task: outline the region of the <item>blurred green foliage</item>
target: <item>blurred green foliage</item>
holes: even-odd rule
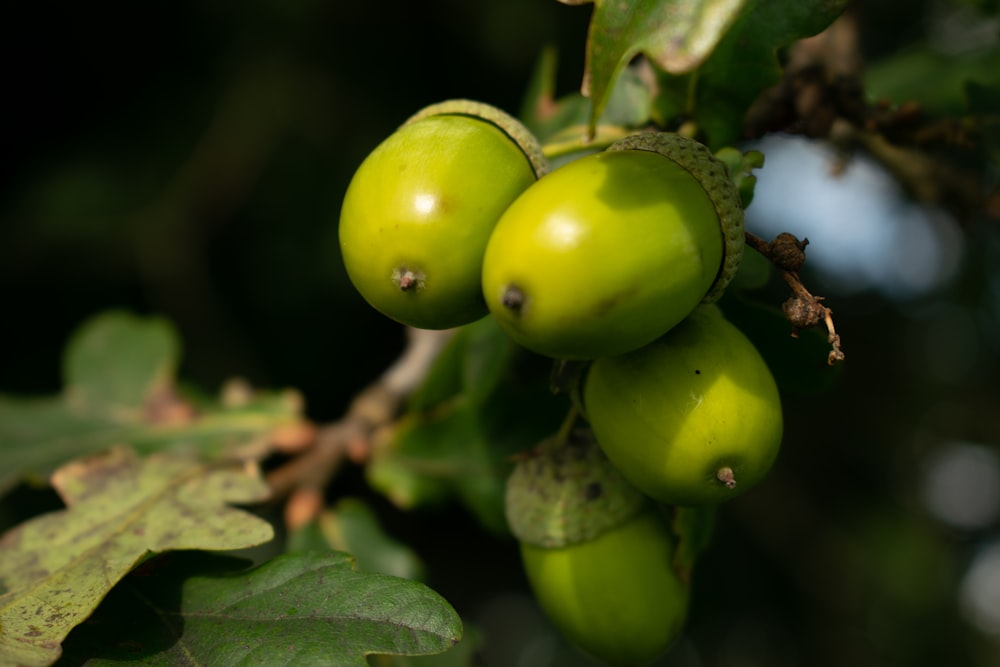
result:
[[[350,175],[366,154],[417,108],[450,97],[471,97],[516,110],[536,58],[546,43],[571,54],[583,51],[588,11],[528,0],[471,6],[457,1],[362,3],[269,0],[233,6],[218,2],[111,4],[85,8],[61,2],[57,12],[37,4],[18,7],[4,20],[5,86],[0,173],[0,283],[17,288],[5,290],[11,323],[0,331],[0,388],[10,391],[51,391],[58,387],[57,353],[69,332],[84,317],[111,304],[162,314],[176,321],[186,345],[184,376],[214,386],[236,371],[268,385],[295,384],[308,396],[314,416],[336,417],[349,395],[386,365],[403,341],[398,328],[371,310],[349,287],[337,253],[336,228],[340,202]],[[561,86],[576,87],[583,64],[567,58]]]

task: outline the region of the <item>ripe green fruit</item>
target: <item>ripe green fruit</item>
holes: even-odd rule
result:
[[[674,548],[673,539],[657,510],[650,509],[590,541],[557,548],[546,548],[521,542],[521,555],[527,577],[539,603],[556,627],[574,644],[611,665],[644,665],[665,651],[681,632],[688,608],[689,588],[678,579],[671,566]]]
[[[364,160],[349,184],[341,209],[339,237],[344,264],[354,286],[372,306],[395,320],[419,328],[444,329],[472,322],[488,313],[481,292],[482,257],[492,229],[506,207],[545,170],[538,143],[517,120],[486,104],[455,100],[423,110],[383,142]]]
[[[519,460],[507,484],[506,511],[511,531],[519,539],[525,573],[541,607],[569,641],[612,665],[640,665],[649,662],[665,650],[680,633],[688,609],[689,589],[675,571],[673,536],[661,513],[612,466],[587,430],[549,439]]]
[[[560,359],[592,359],[625,353],[647,344],[681,321],[699,303],[719,296],[738,266],[743,246],[742,210],[737,190],[728,177],[725,166],[697,142],[664,133],[640,135],[612,146],[607,152],[582,157],[552,172],[527,189],[503,214],[489,241],[483,263],[483,292],[490,311],[514,340],[531,350]]]
[[[656,342],[626,355],[594,361],[584,381],[583,399],[587,415],[601,448],[626,479],[652,498],[668,504],[684,506],[718,503],[752,487],[767,474],[778,452],[782,434],[782,412],[777,386],[762,357],[739,329],[724,319],[716,306],[702,306]]]

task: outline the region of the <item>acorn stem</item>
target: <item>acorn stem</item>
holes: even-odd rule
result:
[[[571,405],[564,420],[555,436],[556,441],[563,443],[569,440],[574,427],[581,416],[580,412],[575,405]]]

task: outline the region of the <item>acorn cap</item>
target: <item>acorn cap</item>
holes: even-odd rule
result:
[[[526,457],[518,461],[507,483],[506,496],[506,515],[512,532],[519,541],[546,548],[558,548],[594,539],[634,517],[650,503],[649,499],[623,478],[599,448],[589,429],[576,431],[566,440],[556,436],[545,440]]]
[[[517,145],[528,160],[537,179],[548,173],[550,166],[539,141],[529,129],[516,118],[498,108],[483,102],[464,99],[453,99],[444,101],[427,106],[417,112],[405,121],[404,126],[432,116],[447,115],[459,115],[481,120],[494,126],[509,137]]]
[[[673,161],[694,176],[709,197],[717,213],[722,232],[724,247],[723,260],[715,281],[703,299],[704,303],[712,303],[720,299],[726,288],[736,274],[742,258],[745,239],[743,210],[739,190],[730,177],[725,163],[716,158],[707,147],[698,142],[675,133],[663,132],[648,132],[630,136],[616,142],[608,147],[607,151],[643,150],[657,153]]]

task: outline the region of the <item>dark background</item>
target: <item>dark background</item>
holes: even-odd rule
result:
[[[339,259],[335,233],[340,202],[351,173],[369,151],[417,108],[443,99],[468,96],[515,112],[541,47],[552,44],[560,51],[560,93],[578,88],[590,9],[544,0],[508,0],[357,3],[313,0],[151,2],[18,3],[3,10],[0,31],[0,393],[37,394],[59,391],[61,349],[72,329],[88,316],[112,306],[165,315],[177,324],[185,346],[181,377],[210,390],[235,374],[267,387],[296,386],[306,397],[309,416],[320,421],[338,418],[352,395],[379,373],[400,350],[402,330],[367,306],[349,285]],[[699,572],[689,630],[667,662],[674,665],[956,665],[999,665],[1000,613],[969,612],[967,589],[1000,591],[1000,564],[984,570],[997,536],[1000,484],[997,363],[1000,335],[1000,234],[984,211],[954,224],[964,240],[958,269],[931,290],[901,300],[876,289],[841,289],[829,275],[803,275],[834,309],[849,359],[835,388],[823,394],[788,392],[784,453],[768,482],[723,510],[716,539]],[[398,528],[427,560],[434,585],[485,632],[484,665],[577,664],[538,632],[510,542],[496,541],[457,510]],[[974,9],[995,20],[996,3],[882,1],[859,5],[863,57],[873,66],[895,66],[913,46],[926,47],[938,22]],[[941,478],[956,512],[943,512],[927,491]],[[937,51],[959,78],[969,55]],[[389,525],[405,525],[383,504]]]

